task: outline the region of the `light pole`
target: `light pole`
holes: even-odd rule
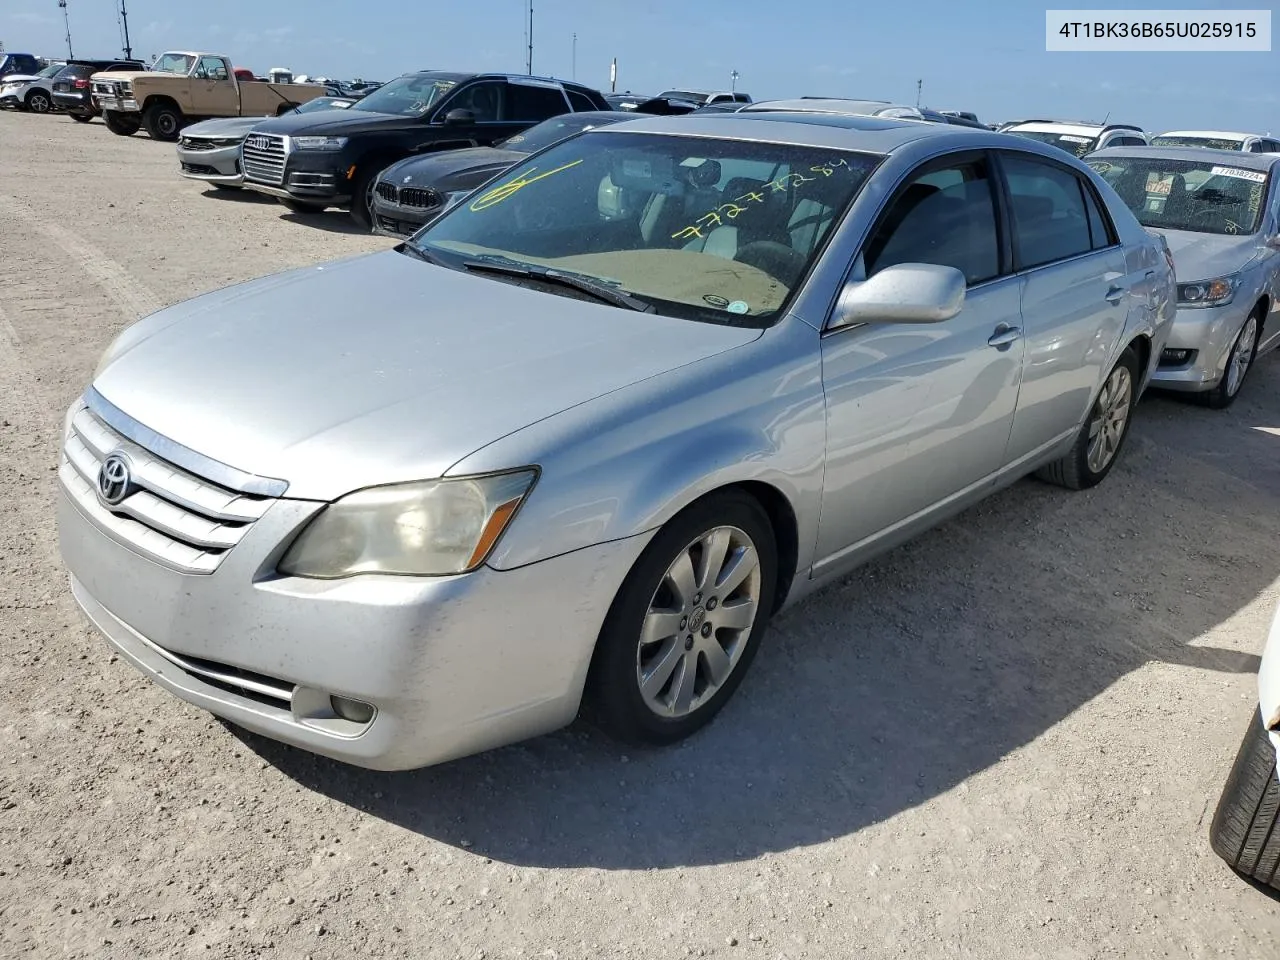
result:
[[[733,70],[731,72],[731,93],[736,93],[736,83],[740,77],[739,71]]]
[[[576,43],[577,37],[575,31],[572,36],[572,60],[571,79],[576,80]]]
[[[66,34],[66,39],[68,50],[68,59],[73,59],[74,55],[72,49],[69,27],[69,19],[67,7],[67,0],[59,0],[59,7],[61,8],[64,18],[64,22]]]
[[[132,50],[128,31],[127,12],[125,0],[121,0],[120,7],[120,11],[123,34],[125,60],[132,60]]]
[[[533,48],[533,0],[528,0],[528,25],[527,34],[528,38],[527,61],[527,73],[532,76]]]

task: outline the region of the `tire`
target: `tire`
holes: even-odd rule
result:
[[[371,231],[373,219],[372,208],[372,191],[378,175],[389,164],[383,164],[379,166],[370,165],[365,167],[357,176],[353,184],[350,211],[350,215],[353,221],[363,229]]]
[[[177,142],[183,123],[183,117],[181,111],[176,107],[162,103],[157,103],[148,107],[143,116],[143,123],[151,139],[163,142]]]
[[[1109,374],[1071,450],[1065,457],[1041,468],[1035,475],[1043,480],[1073,490],[1083,490],[1097,485],[1106,477],[1118,459],[1131,425],[1139,374],[1139,362],[1136,350],[1131,345],[1123,353]],[[1099,431],[1103,434],[1101,453],[1094,450],[1094,441]]]
[[[34,113],[43,114],[49,113],[54,108],[50,94],[38,89],[28,93],[25,99],[24,104],[26,109]]]
[[[667,744],[686,738],[710,722],[737,689],[759,648],[773,604],[777,578],[777,548],[773,529],[762,505],[743,491],[730,490],[708,496],[671,519],[648,545],[631,570],[610,607],[598,639],[584,695],[585,715],[616,739],[635,744]],[[726,592],[707,585],[719,576],[745,571],[744,578]],[[709,578],[701,570],[708,557],[708,544],[717,542],[725,548]],[[727,623],[744,623],[749,612],[749,624],[736,630]],[[682,560],[687,575],[672,574]],[[757,563],[750,565],[748,547],[753,547]],[[645,673],[650,679],[650,690],[643,691]],[[745,604],[754,596],[754,610],[748,611]],[[679,579],[686,583],[683,589],[674,588]]]
[[[107,110],[103,115],[104,122],[110,131],[114,134],[122,136],[132,136],[140,130],[141,122],[135,117],[131,116],[127,117],[117,112]]]
[[[1212,390],[1194,395],[1198,402],[1212,409],[1224,409],[1232,404],[1238,396],[1248,372],[1253,366],[1260,337],[1263,314],[1262,308],[1257,308],[1248,317],[1232,343],[1223,376]]]
[[[1210,843],[1215,852],[1235,870],[1247,878],[1280,890],[1280,784],[1277,780],[1277,762],[1276,753],[1262,725],[1259,715],[1255,710],[1229,775],[1210,827]]]
[[[94,115],[90,114],[72,113],[71,116],[77,123],[88,123],[92,121]]]

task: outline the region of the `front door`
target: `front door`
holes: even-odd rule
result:
[[[899,263],[929,263],[957,267],[969,282],[960,314],[939,324],[868,324],[827,332],[822,343],[823,378],[827,404],[827,459],[815,574],[924,520],[928,515],[991,481],[1003,465],[1018,398],[1023,356],[1019,279],[1009,274],[999,242],[993,172],[986,156],[972,154],[932,161],[912,175],[888,202],[855,265],[855,279]]]
[[[225,62],[219,57],[207,56],[200,59],[190,78],[190,91],[191,115],[196,116],[236,116],[239,110],[239,103],[235,80],[229,76]]]

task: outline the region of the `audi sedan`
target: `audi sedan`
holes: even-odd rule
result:
[[[1209,407],[1224,408],[1235,401],[1254,362],[1280,344],[1280,157],[1194,147],[1150,147],[1098,151],[1086,159],[1115,189],[1143,225],[1164,235],[1171,249],[1179,282],[1177,316],[1153,379],[1156,387],[1188,393]]]
[[[769,616],[861,563],[1031,472],[1071,490],[1095,486],[1114,468],[1174,315],[1174,285],[1167,252],[1091,168],[1047,145],[949,125],[781,112],[757,116],[655,117],[582,133],[525,159],[405,242],[380,253],[292,270],[169,307],[132,325],[109,347],[84,395],[67,411],[60,468],[59,539],[74,595],[114,650],[172,693],[250,730],[351,763],[385,770],[428,765],[550,731],[586,712],[624,741],[665,744],[693,734],[727,705],[765,640]]]

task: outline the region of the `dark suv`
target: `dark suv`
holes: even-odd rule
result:
[[[543,120],[569,112],[611,109],[599,92],[578,84],[522,75],[453,73],[425,71],[402,76],[384,85],[346,109],[283,116],[265,120],[250,131],[241,150],[245,187],[277,197],[292,209],[348,208],[359,225],[370,228],[372,189],[379,171],[411,154],[480,146],[491,146]]]
[[[33,55],[25,53],[0,53],[0,78],[13,74],[20,75],[34,75],[45,66],[42,61]]]
[[[95,73],[110,71],[138,71],[147,69],[143,61],[129,60],[89,60],[78,59],[70,61],[64,70],[58,74],[53,83],[52,92],[55,105],[80,122],[89,122],[99,112],[92,100],[89,78]]]

